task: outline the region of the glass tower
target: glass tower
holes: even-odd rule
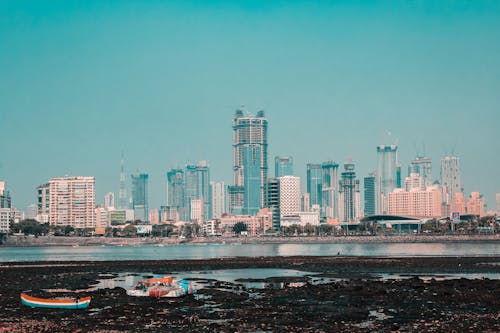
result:
[[[356,175],[354,169],[354,164],[350,163],[344,164],[345,171],[341,175],[341,179],[339,183],[340,213],[340,220],[345,222],[349,222],[354,221],[359,214],[359,180],[356,179]]]
[[[375,174],[370,174],[369,176],[364,178],[364,215],[367,216],[375,215],[375,202],[376,184],[376,180],[375,182],[376,177]]]
[[[276,156],[275,159],[275,177],[278,178],[280,177],[293,175],[293,158],[289,156]]]
[[[321,206],[322,202],[322,164],[316,164],[308,163],[307,166],[307,191],[310,195],[310,206],[317,205]]]
[[[132,207],[134,211],[134,217],[146,222],[149,218],[148,197],[148,174],[144,173],[137,174],[131,174],[132,182]]]
[[[376,213],[386,214],[387,210],[387,203],[388,193],[392,192],[397,186],[397,151],[398,147],[395,145],[379,145],[377,148],[377,177],[376,182],[377,186],[376,209]]]
[[[333,161],[330,161],[322,163],[322,196],[321,211],[321,215],[329,218],[333,218],[338,216],[338,169],[339,165]]]
[[[243,213],[247,215],[253,215],[257,214],[261,206],[260,166],[261,148],[258,146],[246,146],[243,150],[244,191],[244,209]]]

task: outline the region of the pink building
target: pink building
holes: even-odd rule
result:
[[[272,228],[272,213],[268,208],[264,208],[259,211],[257,215],[253,216],[245,215],[229,215],[227,214],[216,220],[218,228],[221,233],[233,233],[233,229],[234,225],[240,222],[247,224],[248,235],[254,236],[264,232],[267,230]]]
[[[426,190],[414,189],[407,191],[403,189],[396,189],[388,194],[388,214],[393,215],[398,215],[412,217],[441,217],[441,201],[442,203],[441,189],[437,186],[429,186]]]
[[[479,192],[471,192],[470,198],[467,201],[466,207],[467,209],[467,214],[470,214],[482,216],[484,215],[484,201],[481,196]]]
[[[149,211],[149,222],[152,224],[159,224],[159,222],[160,218],[158,209],[154,209]]]
[[[463,215],[467,214],[466,204],[466,200],[462,192],[456,192],[451,202],[450,203],[450,213],[457,212],[461,215]]]

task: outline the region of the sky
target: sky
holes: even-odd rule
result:
[[[269,174],[273,175],[273,156],[293,155],[296,174],[301,177],[304,191],[306,163],[334,160],[342,164],[352,158],[360,179],[376,169],[376,148],[378,144],[397,143],[405,176],[408,163],[418,154],[432,158],[434,179],[439,179],[440,159],[449,154],[460,156],[462,177],[466,193],[478,191],[484,194],[489,209],[495,209],[495,194],[500,192],[500,1],[396,1],[70,1],[48,1],[0,0],[0,180],[5,180],[15,206],[23,210],[36,200],[35,188],[52,178],[67,175],[96,176],[96,203],[102,203],[104,194],[112,190],[118,196],[121,151],[124,155],[127,174],[138,171],[150,173],[150,208],[165,204],[166,170],[200,160],[208,160],[212,180],[232,183],[232,121],[235,110],[242,107],[251,114],[263,109],[269,122]]]

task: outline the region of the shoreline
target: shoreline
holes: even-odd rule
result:
[[[33,237],[27,236],[10,236],[0,247],[41,247],[64,246],[127,246],[150,245],[158,245],[168,246],[181,244],[186,245],[222,244],[319,244],[326,243],[330,244],[357,243],[432,243],[455,242],[500,242],[500,234],[490,235],[483,235],[402,235],[380,236],[318,236],[296,237],[198,237],[186,239],[174,238],[121,238],[46,236]]]

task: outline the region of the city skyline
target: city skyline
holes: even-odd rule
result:
[[[100,6],[90,0],[88,7],[67,3],[44,7],[24,2],[0,4],[5,20],[0,21],[0,73],[0,129],[8,143],[1,147],[0,179],[6,181],[13,205],[23,210],[36,201],[36,188],[51,178],[67,175],[95,176],[96,202],[102,204],[104,195],[112,190],[119,199],[120,157],[124,151],[128,191],[130,174],[140,170],[149,174],[150,208],[158,208],[165,203],[165,171],[182,165],[206,159],[211,167],[211,180],[232,184],[231,116],[243,104],[254,113],[263,109],[269,122],[268,176],[273,174],[271,159],[281,155],[294,157],[294,174],[301,177],[301,188],[305,188],[306,164],[332,160],[342,164],[353,158],[359,180],[377,169],[375,146],[396,143],[403,172],[411,161],[422,154],[433,160],[433,180],[439,179],[439,160],[453,153],[460,158],[462,181],[466,195],[475,190],[485,195],[489,209],[495,209],[495,195],[500,190],[500,180],[495,171],[500,162],[500,140],[496,125],[500,122],[499,75],[500,4],[429,5],[386,2],[366,7],[342,3],[336,5],[296,3],[285,6],[265,3],[215,6],[188,4],[149,4],[149,8],[131,1]],[[240,23],[250,20],[254,23],[246,27]],[[198,25],[190,26],[191,20],[197,20]]]

